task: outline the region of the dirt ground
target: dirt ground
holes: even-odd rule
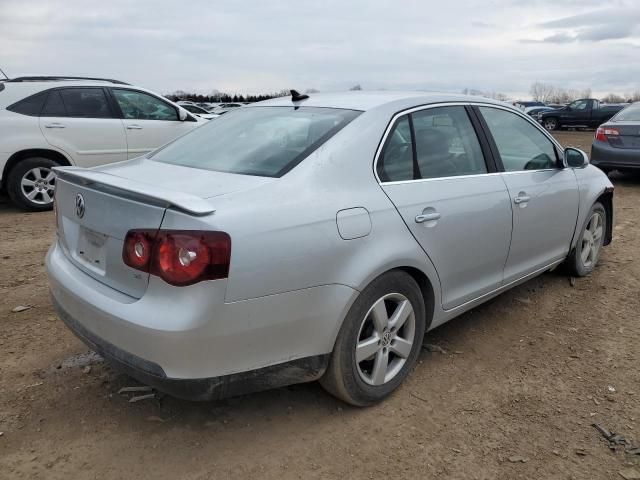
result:
[[[574,282],[558,273],[545,274],[501,296],[428,334],[424,342],[440,346],[446,353],[423,350],[418,366],[405,384],[388,401],[368,409],[352,409],[324,393],[317,384],[300,385],[213,403],[191,403],[169,398],[131,403],[117,390],[134,382],[88,354],[86,349],[52,313],[42,259],[55,234],[52,214],[24,214],[5,203],[0,205],[0,479],[95,479],[149,478],[164,479],[258,478],[263,479],[400,478],[505,479],[621,479],[619,472],[633,467],[640,472],[640,456],[612,450],[591,423],[598,423],[640,446],[640,325],[638,317],[640,310],[640,178],[614,174],[616,222],[614,243],[604,251],[599,267],[591,276]],[[561,143],[589,147],[593,132],[558,133]],[[11,312],[19,305],[32,307],[22,312]]]

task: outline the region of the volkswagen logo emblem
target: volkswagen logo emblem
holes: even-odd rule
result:
[[[82,194],[78,193],[75,198],[75,210],[77,217],[82,218],[84,218],[83,217],[85,213],[85,202],[84,198]]]

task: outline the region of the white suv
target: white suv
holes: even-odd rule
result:
[[[140,156],[207,122],[188,112],[183,108],[150,91],[115,80],[71,77],[21,77],[0,82],[0,186],[18,206],[32,210],[46,210],[52,207],[55,178],[51,168],[60,165],[73,165],[88,167],[125,160]]]

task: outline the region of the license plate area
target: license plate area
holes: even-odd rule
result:
[[[85,227],[81,226],[79,232],[76,254],[77,260],[90,269],[100,274],[104,274],[106,266],[106,244],[108,236]]]

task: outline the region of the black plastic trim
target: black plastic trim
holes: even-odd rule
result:
[[[195,401],[209,401],[266,390],[293,384],[315,381],[323,375],[328,365],[330,354],[317,355],[298,359],[250,371],[216,377],[193,379],[181,379],[169,378],[158,364],[141,358],[125,351],[94,334],[69,315],[52,295],[52,301],[57,314],[72,332],[90,348],[128,375],[143,383],[175,397]]]
[[[466,105],[465,109],[475,131],[477,137],[479,141],[484,158],[488,173],[495,173],[501,171],[498,166],[498,162],[490,145],[489,140],[483,127],[482,121],[479,117],[479,113],[470,105]]]
[[[125,85],[129,85],[128,83],[121,81],[113,79],[93,77],[67,76],[24,76],[22,77],[17,77],[12,79],[4,80],[7,82],[16,83],[32,81],[54,81],[77,80],[86,80],[103,81],[111,83]]]

